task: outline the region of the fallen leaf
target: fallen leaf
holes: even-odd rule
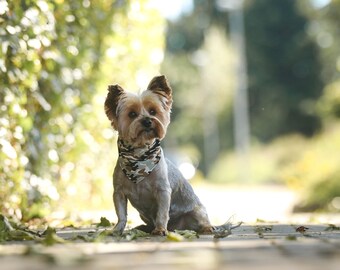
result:
[[[333,224],[329,224],[327,228],[326,227],[325,231],[339,231],[340,229],[340,227]]]
[[[40,238],[38,234],[38,233],[29,230],[24,228],[22,229],[16,229],[21,227],[18,225],[14,226],[17,228],[13,228],[13,227],[8,219],[4,216],[0,214],[0,242],[9,241],[14,241],[35,240],[39,240]]]
[[[199,238],[199,234],[198,236],[197,232],[190,230],[175,230],[174,232],[182,236],[186,239],[195,239]]]
[[[15,229],[11,226],[11,225],[8,219],[4,216],[0,214],[0,233],[5,232],[11,231]]]
[[[266,223],[266,221],[262,219],[257,218],[255,222],[258,223]]]
[[[140,230],[136,229],[133,229],[125,231],[122,235],[127,241],[130,241],[135,240],[139,238],[142,238],[150,236],[149,234]]]
[[[82,240],[85,242],[103,242],[107,237],[112,235],[112,230],[98,230],[94,231],[91,231],[86,234],[88,235],[83,235],[79,234],[75,236],[73,240]]]
[[[286,240],[292,241],[296,241],[297,239],[298,238],[294,235],[288,235],[287,237],[286,235]]]
[[[47,246],[51,246],[55,244],[61,243],[65,243],[66,241],[62,238],[58,236],[55,229],[48,227],[42,235],[44,236],[44,238],[41,242],[42,244]]]
[[[308,229],[309,231],[309,228],[304,226],[300,226],[296,228],[296,232],[303,233],[305,233]]]
[[[175,232],[168,232],[166,239],[168,241],[179,242],[184,241],[185,238],[180,234]]]
[[[111,227],[112,225],[110,221],[106,218],[105,217],[101,217],[100,219],[100,223],[97,224],[97,227]]]

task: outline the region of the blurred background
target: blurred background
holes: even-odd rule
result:
[[[221,222],[233,214],[242,220],[266,219],[279,221],[293,213],[340,213],[340,0],[244,0],[178,0],[174,1],[158,0],[68,0],[0,0],[0,207],[2,213],[25,221],[35,218],[81,218],[81,212],[91,217],[102,210],[110,212],[115,220],[112,199],[112,173],[117,157],[116,143],[117,135],[112,129],[103,109],[108,84],[119,84],[128,90],[137,92],[143,90],[153,76],[164,73],[175,91],[171,125],[163,143],[165,151],[192,183],[216,222]]]

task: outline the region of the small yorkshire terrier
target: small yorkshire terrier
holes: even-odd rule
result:
[[[172,104],[172,90],[165,76],[157,76],[151,80],[146,90],[139,95],[127,92],[120,85],[110,85],[105,103],[105,112],[110,121],[113,128],[118,131],[118,143],[119,157],[113,175],[114,192],[113,197],[115,208],[118,218],[118,222],[114,228],[115,232],[122,233],[126,225],[127,219],[127,199],[136,208],[145,224],[136,228],[157,235],[166,235],[168,230],[193,230],[199,233],[212,233],[215,229],[210,223],[206,210],[194,192],[188,181],[184,178],[174,164],[164,157],[160,142],[165,136],[170,120],[170,115]]]

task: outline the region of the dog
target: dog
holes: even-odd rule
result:
[[[170,116],[172,105],[172,90],[165,75],[153,77],[145,91],[138,95],[125,91],[120,85],[108,85],[108,93],[104,105],[105,112],[113,127],[118,133],[118,147],[119,155],[113,175],[113,182],[114,188],[113,199],[118,220],[113,231],[119,233],[123,233],[127,220],[127,204],[129,200],[133,207],[137,209],[144,224],[136,228],[155,235],[165,236],[168,231],[179,230],[192,230],[202,234],[212,233],[214,229],[210,222],[205,208],[195,193],[191,185],[182,175],[176,166],[164,157],[163,151],[160,145],[161,140],[165,137],[170,120]]]

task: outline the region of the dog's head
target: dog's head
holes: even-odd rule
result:
[[[147,90],[138,95],[132,93],[126,92],[123,88],[118,85],[110,85],[108,88],[108,94],[105,103],[105,112],[110,121],[113,128],[118,131],[120,138],[132,145],[138,147],[142,146],[146,144],[150,144],[156,139],[163,139],[166,133],[167,128],[170,122],[170,115],[172,103],[172,90],[165,76],[157,76],[152,79],[148,85]]]

